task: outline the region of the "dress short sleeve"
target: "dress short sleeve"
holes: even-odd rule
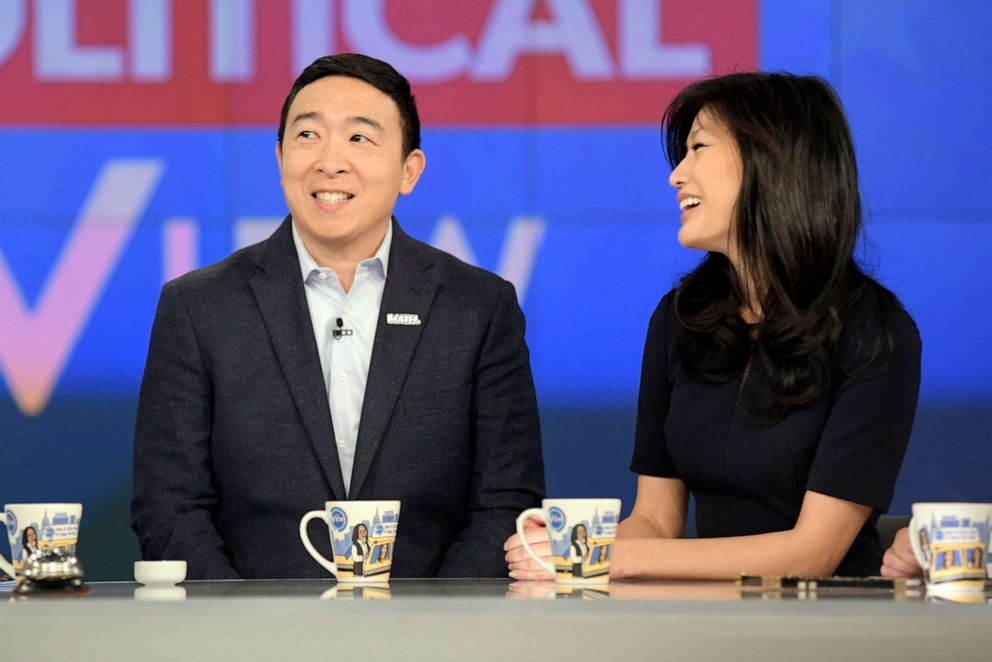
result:
[[[672,384],[670,370],[674,365],[672,353],[674,349],[674,292],[669,292],[660,302],[650,320],[643,356],[638,401],[634,451],[630,469],[637,474],[664,477],[680,477],[666,448],[665,423],[669,413]]]
[[[920,382],[921,341],[915,322],[897,303],[892,320],[893,346],[865,367],[842,379],[831,393],[831,405],[812,464],[807,484],[809,490],[868,506],[883,513],[888,509],[914,421]],[[877,332],[872,315],[867,311],[847,325],[841,340],[841,368],[855,361],[859,339],[876,337]]]

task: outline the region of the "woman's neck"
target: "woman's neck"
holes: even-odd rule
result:
[[[743,300],[738,312],[741,319],[747,324],[756,324],[761,320],[762,316],[761,298],[758,293],[758,286],[754,278],[747,276],[741,266],[741,261],[736,255],[728,256],[736,277],[741,287]]]
[[[750,325],[756,324],[761,321],[762,317],[761,309],[760,305],[756,305],[752,303],[744,303],[739,310],[739,315],[743,322]]]

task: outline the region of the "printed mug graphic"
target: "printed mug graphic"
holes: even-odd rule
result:
[[[21,548],[19,556],[22,562],[32,555],[40,551],[40,545],[36,529],[32,526],[28,526],[24,528],[21,537]]]
[[[336,531],[344,531],[348,522],[347,514],[341,509],[337,507],[331,509],[330,517],[332,525]]]
[[[913,542],[918,544],[918,557],[925,570],[928,585],[939,586],[980,589],[986,577],[987,547],[990,529],[990,514],[986,509],[962,507],[956,510],[948,505],[944,510],[934,509],[927,513],[915,534],[917,538]],[[914,517],[920,514],[914,505]]]
[[[597,511],[590,520],[581,520],[568,528],[563,512],[553,507],[549,512],[549,528],[554,532],[550,535],[556,573],[559,578],[607,580],[618,521],[619,512],[607,511],[601,514]]]
[[[572,573],[573,577],[583,577],[583,563],[590,559],[587,528],[582,524],[577,524],[572,528],[571,535],[570,560],[572,564]]]
[[[928,574],[932,583],[940,583],[967,580],[981,579],[985,577],[985,546],[982,539],[982,533],[978,527],[947,527],[935,529],[930,536],[925,528],[921,529],[919,535],[922,550],[928,566]]]
[[[334,530],[333,542],[335,561],[341,579],[374,578],[388,579],[394,554],[398,517],[396,513],[389,511],[381,516],[377,511],[371,521],[366,520],[358,521],[351,528],[347,527],[347,516],[341,509],[333,508],[331,514],[331,519]]]
[[[556,507],[549,508],[549,522],[548,524],[552,530],[559,532],[566,526],[566,519],[563,511]]]
[[[6,510],[6,524],[13,565],[18,573],[31,555],[58,547],[70,554],[76,554],[79,522],[75,515],[71,515],[65,512],[57,512],[51,516],[45,511],[40,522],[31,521],[25,522],[23,529],[19,529],[17,518],[12,511]]]

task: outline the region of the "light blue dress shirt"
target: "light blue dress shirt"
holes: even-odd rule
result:
[[[292,230],[299,261],[330,408],[336,445],[345,489],[349,490],[368,373],[388,266],[388,259],[392,236],[392,223],[374,256],[358,263],[352,288],[346,294],[334,269],[319,267],[302,242],[294,223]],[[343,323],[340,329],[344,332],[338,339],[333,335],[339,318]]]

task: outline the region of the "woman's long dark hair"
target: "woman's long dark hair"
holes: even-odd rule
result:
[[[861,206],[853,142],[841,103],[831,86],[819,77],[774,73],[739,73],[696,82],[680,92],[667,109],[662,122],[667,159],[673,168],[686,156],[686,140],[696,115],[702,110],[725,125],[734,138],[742,161],[743,177],[732,226],[736,245],[739,274],[724,255],[710,252],[698,267],[683,278],[676,292],[676,315],[686,331],[679,349],[683,366],[697,378],[712,382],[725,382],[744,371],[755,344],[767,370],[774,401],[760,403],[745,397],[742,405],[753,420],[770,423],[821,398],[830,388],[833,351],[839,339],[846,313],[860,301],[888,310],[895,298],[864,275],[853,257],[861,227]],[[739,316],[746,302],[760,305],[761,317],[755,333]],[[883,321],[882,333],[865,355],[862,364],[872,361],[892,338]],[[756,292],[757,302],[748,301],[747,291]]]

